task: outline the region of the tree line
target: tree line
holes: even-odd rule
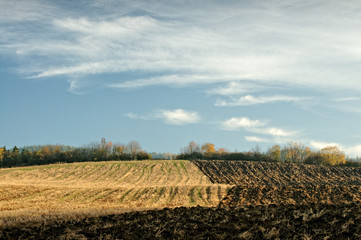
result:
[[[73,147],[61,145],[52,145],[34,146],[19,148],[16,146],[9,150],[4,147],[0,148],[0,167],[14,167],[23,166],[40,165],[58,163],[68,163],[77,162],[98,161],[125,160],[140,160],[151,159],[151,155],[142,149],[141,145],[136,141],[131,141],[127,144],[115,144],[107,141],[103,137],[100,142],[96,142],[80,147]]]
[[[199,144],[193,141],[181,149],[180,154],[146,152],[137,141],[131,141],[126,144],[114,144],[102,138],[100,142],[94,142],[82,147],[75,147],[60,145],[53,145],[31,146],[19,148],[15,146],[11,149],[6,149],[6,147],[0,147],[0,167],[13,167],[62,163],[97,161],[132,160],[161,159],[178,159],[193,160],[197,159],[202,160],[229,160],[252,161],[276,162],[325,165],[337,165],[361,167],[361,163],[360,159],[351,159],[346,157],[345,153],[340,150],[337,146],[329,146],[319,150],[312,150],[308,147],[300,143],[295,142],[291,142],[281,147],[280,145],[274,145],[265,152],[263,152],[257,147],[249,152],[231,152],[223,148],[216,148],[214,144],[210,143]]]
[[[347,158],[344,152],[340,150],[338,146],[329,146],[325,147],[320,150],[314,150],[300,143],[294,142],[290,142],[282,147],[279,145],[274,145],[265,152],[261,152],[259,148],[257,147],[251,151],[245,152],[230,152],[222,148],[216,148],[214,144],[210,143],[199,144],[193,141],[191,141],[187,146],[181,149],[181,153],[177,157],[177,159],[186,159],[190,160],[194,159],[213,160],[231,160],[254,161],[279,162],[288,163],[310,164],[321,165],[337,165],[361,167],[360,159],[353,159]]]

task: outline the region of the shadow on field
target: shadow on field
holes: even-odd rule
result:
[[[127,213],[67,221],[58,221],[35,224],[26,224],[19,226],[0,229],[0,239],[361,239],[361,204],[354,204],[328,205],[319,204],[297,205],[279,205],[245,206],[234,208],[209,208],[201,207],[166,209]]]

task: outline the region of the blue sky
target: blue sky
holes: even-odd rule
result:
[[[361,129],[359,120],[361,115],[361,3],[357,1],[210,1],[135,1],[96,0],[92,1],[38,1],[34,0],[14,1],[0,0],[0,79],[1,83],[0,106],[0,145],[17,146],[40,144],[63,144],[79,146],[105,138],[114,142],[125,143],[137,139],[146,151],[177,152],[191,140],[201,143],[212,142],[218,147],[241,151],[248,150],[258,145],[264,150],[275,144],[285,144],[291,141],[300,142],[315,149],[330,145],[337,145],[350,156],[361,155]]]

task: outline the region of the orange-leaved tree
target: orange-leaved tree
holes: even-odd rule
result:
[[[206,143],[202,145],[201,149],[203,154],[208,155],[215,153],[215,145],[211,143]]]
[[[5,151],[5,147],[1,147],[0,150],[0,161],[3,159]]]
[[[346,157],[344,153],[336,146],[328,146],[322,149],[321,150],[322,157],[323,157],[326,164],[334,165],[345,164],[346,162]]]

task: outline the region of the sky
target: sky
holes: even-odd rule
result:
[[[220,1],[156,0],[90,0],[84,1],[52,0],[0,0],[0,145],[6,147],[49,144],[60,144],[80,146],[105,138],[114,143],[126,143],[135,139],[149,152],[178,152],[192,140],[199,143],[211,142],[230,151],[248,151],[257,146],[266,151],[271,145],[298,142],[316,149],[335,144],[350,156],[361,156],[361,10],[361,1],[311,0]]]

